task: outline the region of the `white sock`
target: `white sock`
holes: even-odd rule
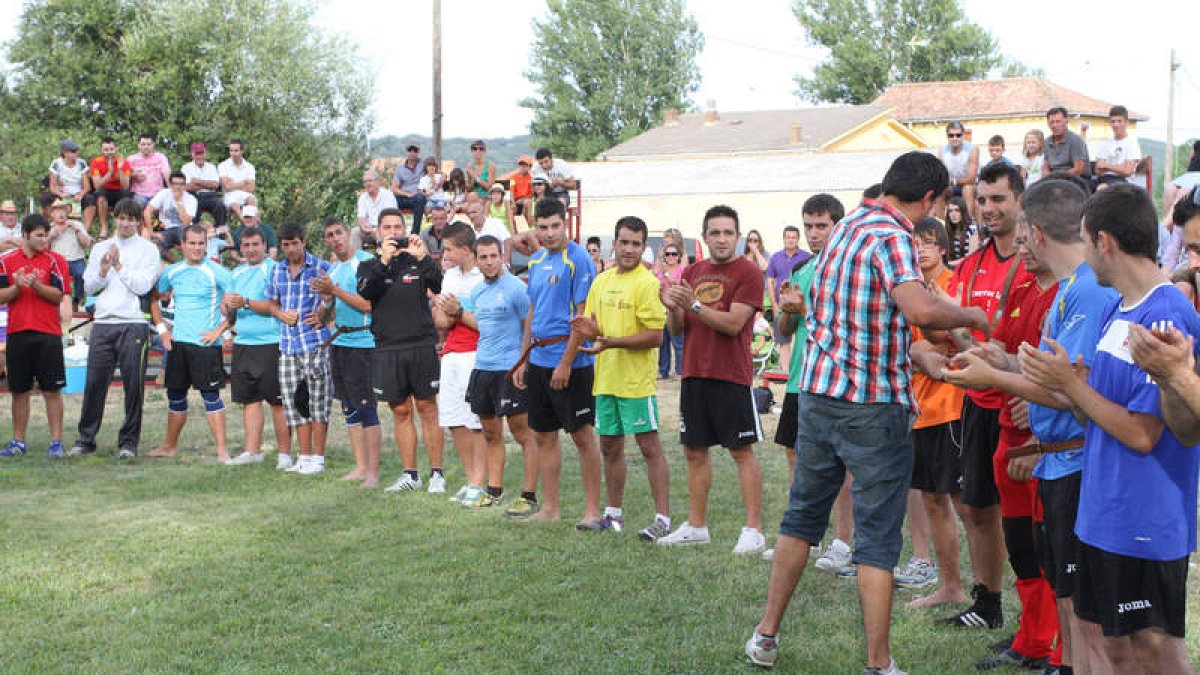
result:
[[[656,513],[655,520],[662,522],[669,531],[671,524],[671,520],[669,516],[660,513]]]
[[[604,514],[605,516],[617,519],[621,518],[623,514],[621,507],[613,507],[609,506],[605,507]]]

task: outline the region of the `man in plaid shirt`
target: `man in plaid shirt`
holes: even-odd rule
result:
[[[883,179],[881,199],[865,201],[837,225],[819,256],[809,303],[807,353],[800,389],[797,466],[788,509],[781,523],[763,617],[744,650],[756,665],[774,665],[778,629],[792,594],[803,573],[811,549],[825,535],[831,508],[848,470],[854,476],[855,530],[854,560],[866,636],[868,673],[900,674],[888,648],[893,584],[892,571],[898,560],[914,453],[910,433],[915,413],[909,356],[910,323],[925,329],[977,328],[987,331],[988,321],[981,309],[961,307],[933,296],[923,285],[911,224],[927,216],[936,198],[945,192],[949,181],[946,169],[934,155],[914,151],[897,158]]]
[[[287,471],[308,475],[324,471],[324,451],[332,397],[332,384],[328,349],[323,345],[330,337],[328,327],[320,322],[318,313],[323,297],[312,288],[312,280],[328,276],[330,263],[310,254],[306,249],[306,235],[301,224],[289,223],[280,228],[279,239],[285,258],[284,263],[275,266],[267,288],[267,298],[272,304],[271,313],[281,322],[279,375],[287,425],[294,430],[299,449],[299,457]]]

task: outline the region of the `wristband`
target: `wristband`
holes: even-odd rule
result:
[[[161,336],[169,330],[165,323],[161,323],[156,324],[155,329],[156,333]]]

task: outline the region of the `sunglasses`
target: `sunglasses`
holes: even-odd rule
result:
[[[680,253],[672,251],[669,251],[664,253],[664,257],[679,257]]]
[[[948,133],[947,136],[949,138],[959,138],[963,137],[964,133]]]
[[[760,240],[757,238],[748,238],[746,243],[760,243]]]
[[[486,147],[478,146],[473,146],[469,149],[472,151],[484,151]]]

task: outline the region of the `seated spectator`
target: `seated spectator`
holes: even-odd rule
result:
[[[81,208],[85,226],[90,228],[95,215],[95,198],[91,193],[91,186],[88,163],[79,157],[80,148],[72,139],[65,139],[60,142],[60,156],[54,159],[48,169],[49,191],[58,198],[70,202],[73,212]]]
[[[989,140],[988,150],[989,156],[987,164],[995,162],[999,162],[1010,165],[1014,163],[1005,156],[1006,144],[1002,135],[997,134],[992,136]],[[983,165],[980,169],[982,172]]]
[[[51,250],[62,256],[67,262],[72,281],[71,303],[64,305],[64,319],[69,322],[71,311],[80,307],[85,296],[83,280],[83,274],[86,268],[86,251],[92,243],[87,230],[81,222],[70,218],[73,204],[67,200],[59,199],[51,207],[51,216],[49,235]]]
[[[430,225],[420,235],[429,254],[441,268],[443,248],[442,234],[443,228],[450,222],[449,214],[446,206],[432,205],[429,210],[429,217]]]
[[[1127,133],[1129,118],[1127,108],[1119,105],[1111,108],[1109,112],[1109,123],[1112,133],[1112,139],[1101,142],[1098,147],[1094,173],[1097,179],[1097,188],[1102,183],[1112,183],[1106,177],[1113,177],[1117,179],[1132,182],[1142,155],[1138,141]]]
[[[465,172],[460,168],[451,169],[445,191],[448,206],[451,213],[455,214],[464,212],[467,196],[472,193],[467,183]]]
[[[980,163],[979,149],[972,143],[965,139],[965,128],[960,121],[952,121],[946,126],[947,144],[939,151],[939,157],[946,167],[950,177],[950,184],[953,195],[962,197],[971,209],[971,216],[977,219],[975,212],[975,193]]]
[[[510,228],[514,233],[518,231],[515,220],[515,216],[524,216],[529,230],[534,228],[534,223],[532,207],[533,203],[532,176],[531,170],[533,165],[533,158],[527,155],[522,155],[518,160],[518,166],[517,171],[510,175],[510,199],[513,205],[513,212],[514,220],[510,224]]]
[[[512,225],[513,220],[512,203],[505,199],[506,193],[506,189],[504,185],[498,182],[492,186],[491,190],[488,195],[487,212],[488,217],[501,221],[509,229],[510,233],[514,231]]]
[[[18,210],[13,200],[4,200],[0,205],[0,254],[7,251],[20,246],[22,237],[21,227],[18,221]]]
[[[143,207],[163,189],[168,186],[168,178],[171,172],[170,164],[165,155],[156,151],[153,136],[145,132],[138,137],[138,152],[127,158],[132,170],[130,188],[136,201]]]
[[[1016,163],[1020,169],[1027,188],[1041,178],[1044,164],[1044,152],[1045,140],[1043,132],[1037,128],[1025,133],[1022,156]]]
[[[1045,147],[1045,163],[1043,174],[1059,170],[1078,176],[1086,175],[1089,156],[1086,144],[1081,136],[1068,129],[1068,113],[1065,107],[1058,106],[1050,109],[1047,113],[1047,123],[1051,130],[1051,136]]]
[[[225,205],[238,219],[242,221],[242,211],[247,206],[258,204],[253,193],[256,187],[256,168],[244,158],[245,144],[240,138],[232,138],[228,144],[229,157],[218,165],[221,188],[224,192],[223,200]]]
[[[222,264],[222,256],[223,252],[232,247],[232,240],[227,226],[222,226],[218,227],[208,221],[201,221],[206,237],[206,257],[214,262],[218,264]]]
[[[503,246],[503,259],[506,264],[510,262],[512,245],[509,241],[511,235],[503,221],[488,216],[485,200],[476,195],[471,195],[467,200],[465,215],[473,228],[477,239],[485,235],[490,235],[496,238]]]
[[[578,184],[570,166],[564,161],[555,159],[548,148],[541,148],[536,151],[535,155],[538,166],[532,171],[535,177],[542,177],[547,180],[551,194],[565,204],[570,206],[570,198],[569,191],[577,188]]]
[[[186,190],[196,198],[198,206],[198,214],[209,213],[218,229],[226,226],[227,210],[220,191],[221,187],[219,174],[216,166],[206,161],[207,153],[205,143],[197,142],[190,146],[192,160],[180,168],[186,179]]]
[[[393,209],[398,208],[396,198],[390,190],[381,190],[381,178],[375,170],[371,169],[364,172],[363,179],[364,191],[358,196],[356,226],[351,230],[349,244],[352,251],[362,250],[364,243],[377,244],[376,230],[380,212],[385,209]]]
[[[418,189],[426,198],[427,208],[437,205],[446,206],[446,195],[444,188],[445,176],[441,173],[439,161],[433,155],[425,158],[423,165],[425,171],[418,184]]]
[[[412,234],[419,234],[426,205],[426,198],[419,188],[420,179],[425,172],[424,166],[420,161],[420,147],[414,144],[406,146],[406,156],[404,161],[397,166],[391,186],[391,192],[395,195],[398,208],[412,211],[412,221],[411,230]]]
[[[481,140],[477,140],[470,145],[471,157],[464,167],[469,186],[480,197],[487,197],[488,191],[497,174],[497,167],[486,156],[486,144]]]
[[[101,142],[101,154],[91,160],[91,180],[100,222],[99,235],[101,239],[108,237],[109,212],[120,200],[132,196],[130,189],[132,170],[130,162],[117,154],[116,141],[110,137],[104,137]]]
[[[260,231],[267,249],[267,257],[273,260],[277,259],[278,245],[276,234],[272,227],[261,221],[259,209],[256,205],[246,205],[242,211],[242,225],[233,232],[233,239],[231,251],[231,255],[239,264],[246,261],[241,253],[241,238],[248,231]]]
[[[170,174],[170,186],[157,193],[146,206],[144,213],[145,227],[143,237],[156,243],[164,253],[178,246],[181,242],[182,228],[192,223],[197,214],[198,204],[196,198],[186,190],[186,179],[181,170]],[[154,223],[156,216],[161,225],[161,231],[155,232]]]
[[[603,259],[602,248],[602,243],[600,238],[596,236],[589,236],[585,243],[587,252],[592,261],[597,273],[601,272],[611,267],[610,260]]]

